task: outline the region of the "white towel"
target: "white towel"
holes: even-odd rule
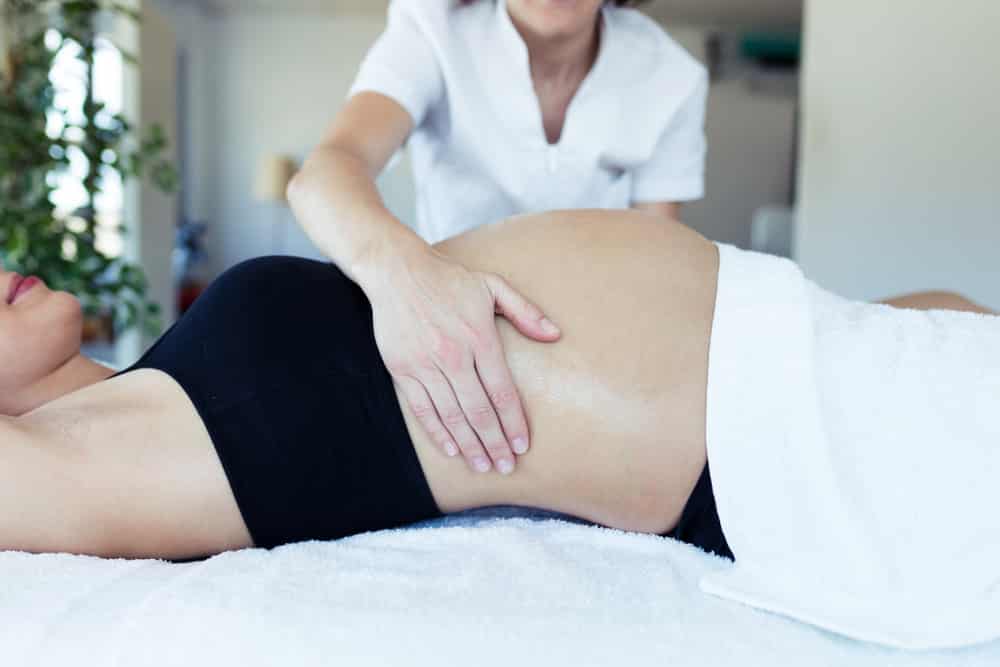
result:
[[[892,646],[921,649],[974,644],[1000,637],[1000,318],[966,313],[908,311],[847,301],[815,287],[791,262],[722,246],[719,286],[710,350],[707,435],[709,461],[722,527],[736,558],[735,568],[703,577],[704,591],[799,619],[848,636]]]
[[[727,562],[670,539],[551,521],[489,520],[476,526],[383,531],[332,542],[297,543],[269,551],[254,549],[223,554],[202,562],[174,564],[150,560],[109,560],[79,556],[0,553],[0,666],[201,667],[345,666],[608,667],[802,666],[823,667],[994,667],[1000,663],[1000,642],[961,650],[912,653],[849,640],[797,622],[703,594],[696,584],[702,574],[730,567]]]

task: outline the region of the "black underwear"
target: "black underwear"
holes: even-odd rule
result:
[[[713,493],[708,464],[706,465],[684,508],[678,524],[667,536],[696,546],[708,552],[733,560],[734,556],[723,533]]]
[[[265,257],[241,263],[221,275],[128,372],[149,367],[170,375],[188,395],[210,435],[243,518],[256,547],[268,548],[292,542],[333,539],[364,532],[402,526],[443,516],[436,505],[410,439],[390,377],[375,344],[370,304],[361,289],[332,264],[292,257]],[[732,558],[721,532],[706,468],[684,509],[680,524],[669,536]]]

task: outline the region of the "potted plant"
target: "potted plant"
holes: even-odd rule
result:
[[[0,0],[3,36],[0,40],[0,256],[10,270],[39,276],[53,289],[69,291],[79,297],[92,332],[95,323],[110,322],[117,333],[138,325],[151,334],[160,329],[159,306],[146,298],[147,282],[141,267],[102,251],[97,242],[99,219],[94,203],[102,191],[107,175],[115,171],[123,179],[148,176],[159,189],[173,193],[177,184],[176,170],[161,157],[167,144],[162,128],[154,126],[136,143],[132,125],[120,114],[115,114],[94,97],[92,79],[100,34],[98,26],[120,17],[138,21],[137,13],[109,0]],[[75,45],[75,57],[81,61],[86,92],[81,115],[56,107],[56,90],[50,75],[57,52],[68,44]],[[55,187],[53,174],[67,173],[72,152],[85,159],[86,172],[80,181],[87,202],[69,214],[58,215],[51,197]],[[123,51],[123,61],[136,65],[135,59]]]

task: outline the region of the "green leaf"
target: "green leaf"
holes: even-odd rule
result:
[[[5,19],[18,25],[13,41],[7,45],[14,76],[0,79],[0,203],[0,254],[11,269],[38,275],[54,288],[75,292],[88,313],[112,313],[121,329],[137,326],[150,333],[158,327],[159,307],[147,299],[148,281],[141,267],[102,254],[95,245],[94,214],[90,209],[76,212],[83,225],[67,226],[67,220],[57,218],[52,201],[52,174],[66,171],[70,146],[76,149],[91,165],[81,183],[91,200],[101,192],[106,169],[118,170],[123,180],[148,175],[155,187],[170,193],[177,187],[176,169],[163,157],[170,143],[159,125],[144,131],[131,154],[121,148],[125,140],[134,136],[135,128],[122,114],[110,114],[103,104],[89,98],[82,107],[87,120],[78,127],[67,125],[62,136],[50,137],[46,135],[47,115],[67,116],[53,107],[56,92],[49,78],[55,54],[45,45],[47,29],[57,28],[62,43],[76,43],[81,49],[80,60],[90,69],[98,37],[95,19],[98,12],[113,12],[131,20],[141,20],[140,14],[122,3],[109,0],[5,0]],[[102,161],[109,150],[115,157],[108,164]],[[131,54],[123,53],[125,61],[135,62]],[[54,6],[54,18],[47,13]]]

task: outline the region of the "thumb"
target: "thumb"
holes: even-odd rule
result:
[[[545,315],[539,307],[529,301],[513,288],[502,278],[493,274],[485,274],[485,283],[493,295],[495,311],[510,321],[513,326],[524,335],[537,340],[545,342],[557,340],[561,335],[560,331]]]

